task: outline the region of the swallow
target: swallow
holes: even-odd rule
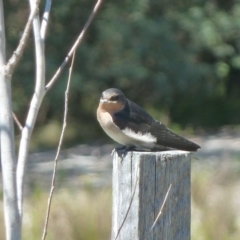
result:
[[[162,123],[156,120],[142,108],[133,102],[126,98],[124,94],[119,89],[111,88],[106,90],[102,93],[97,111],[97,118],[101,126],[108,136],[112,138],[113,140],[130,149],[141,149],[145,150],[158,151],[175,149],[189,151],[197,151],[200,147],[199,145],[184,138],[174,132],[168,128]]]

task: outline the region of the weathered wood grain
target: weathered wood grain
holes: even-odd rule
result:
[[[122,160],[116,152],[113,157],[113,207],[112,230],[112,240],[116,239],[121,240],[190,240],[190,186],[190,153],[182,151],[168,151],[164,152],[128,152]],[[150,230],[158,214],[170,185],[172,185],[161,215],[152,230]]]

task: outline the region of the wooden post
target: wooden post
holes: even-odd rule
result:
[[[123,159],[115,152],[113,158],[113,207],[112,230],[112,240],[190,240],[190,215],[191,211],[190,186],[190,178],[191,156],[189,152],[179,151],[166,151],[164,152],[128,152]],[[152,227],[159,213],[162,206],[162,212],[153,228]]]

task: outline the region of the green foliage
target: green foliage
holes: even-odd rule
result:
[[[77,53],[70,95],[70,105],[69,114],[71,122],[76,128],[77,134],[73,134],[73,139],[93,139],[102,132],[95,121],[95,112],[101,91],[111,87],[117,87],[123,90],[127,96],[144,107],[149,107],[156,112],[169,114],[168,118],[184,127],[188,126],[210,128],[216,128],[226,124],[238,124],[240,116],[238,109],[240,98],[240,58],[239,53],[240,1],[209,1],[199,0],[194,2],[185,0],[173,1],[142,0],[134,1],[125,0],[120,2],[104,1],[101,9],[90,28],[83,43]],[[53,3],[46,45],[47,61],[47,80],[49,80],[68,52],[88,17],[95,2],[83,1],[65,1],[61,0]],[[23,59],[14,76],[13,85],[14,110],[22,122],[25,118],[27,109],[34,85],[34,61],[33,44],[31,39]],[[39,127],[48,122],[62,120],[64,91],[66,85],[67,73],[66,69],[43,103],[37,123]],[[18,1],[5,3],[9,56],[15,47],[26,20],[26,6]]]

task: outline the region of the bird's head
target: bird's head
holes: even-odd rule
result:
[[[126,99],[123,93],[118,89],[114,88],[111,88],[104,91],[101,96],[99,106],[106,111],[117,112],[123,109],[125,105],[126,101]]]

